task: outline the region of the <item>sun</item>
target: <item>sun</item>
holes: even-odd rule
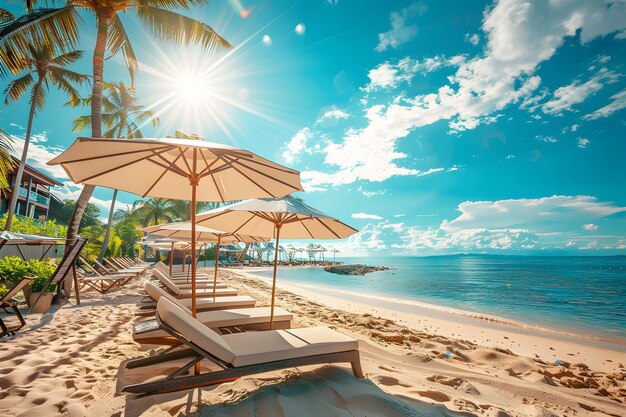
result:
[[[187,70],[174,74],[170,81],[171,84],[168,89],[184,103],[193,106],[198,106],[207,104],[211,99],[211,89],[209,77],[197,71]]]

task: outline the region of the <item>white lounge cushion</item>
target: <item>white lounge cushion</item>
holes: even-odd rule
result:
[[[215,297],[230,296],[237,296],[237,290],[230,288],[216,288],[215,291]],[[207,297],[212,297],[214,292],[212,288],[211,289],[205,288],[196,288],[196,297],[200,296]],[[176,295],[176,297],[181,298],[187,298],[191,297],[192,293],[191,287],[188,289],[179,289],[179,291]]]
[[[249,296],[226,296],[222,297],[219,297],[214,300],[212,297],[208,298],[196,298],[197,308],[199,310],[208,309],[217,310],[217,309],[254,307],[256,300]],[[154,300],[158,302],[161,297],[164,297],[171,301],[177,305],[189,309],[193,306],[191,298],[177,299],[173,296],[160,288],[155,284],[149,281],[145,281],[144,287],[149,296]],[[191,310],[189,310],[189,314],[191,315]]]
[[[270,315],[270,307],[255,307],[249,308],[208,311],[197,313],[197,319],[205,326],[214,328],[223,327],[251,325],[268,322]],[[157,330],[149,331],[135,335],[135,329],[133,329],[133,339],[141,343],[141,339],[164,337],[170,336],[164,330]],[[293,321],[293,314],[281,308],[275,308],[274,315],[274,322]]]
[[[358,349],[358,341],[329,328],[321,326],[315,327],[231,334],[222,336],[236,356],[230,364],[236,367],[302,357],[347,351]]]
[[[170,301],[165,298],[161,298],[157,304],[157,309],[160,319],[173,329],[186,337],[201,348],[217,357],[225,362],[230,363],[235,357],[234,353],[220,335],[206,326]]]

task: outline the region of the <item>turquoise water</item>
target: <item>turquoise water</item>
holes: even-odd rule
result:
[[[326,272],[319,268],[286,268],[280,270],[278,278],[281,282],[298,283],[365,294],[413,300],[436,305],[500,317],[533,325],[598,337],[617,339],[626,342],[626,257],[540,257],[469,256],[337,258],[342,262],[393,267],[394,270],[374,272],[365,276],[343,276]],[[271,277],[271,271],[254,272],[265,277]]]

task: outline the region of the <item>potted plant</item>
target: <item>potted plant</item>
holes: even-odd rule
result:
[[[56,269],[56,266],[48,260],[43,261],[32,259],[27,261],[28,265],[28,275],[35,278],[30,283],[30,288],[31,292],[27,298],[29,306],[35,306],[30,310],[35,313],[46,313],[49,311],[56,289],[56,284],[50,284],[44,291],[44,287]],[[33,304],[38,300],[36,305]]]
[[[33,259],[27,261],[17,257],[5,257],[0,260],[0,276],[4,280],[12,282],[13,285],[20,281],[24,276],[29,276],[34,278],[30,283],[30,285],[25,287],[23,291],[26,301],[29,306],[38,298],[48,280],[54,272],[56,267],[53,263],[48,260],[44,261]],[[51,284],[41,296],[33,311],[39,313],[45,313],[49,310],[56,288],[56,284]]]

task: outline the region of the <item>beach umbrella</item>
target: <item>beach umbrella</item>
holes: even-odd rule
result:
[[[269,240],[266,238],[232,233],[197,225],[195,226],[196,242],[211,243],[216,243],[214,274],[213,298],[215,298],[215,289],[217,281],[219,254],[221,244],[225,243],[252,242],[263,242]],[[192,233],[192,222],[178,222],[151,226],[141,229],[145,232],[151,235],[161,236],[170,239],[174,239],[190,241]],[[170,276],[172,272],[173,257],[170,255]]]
[[[145,197],[156,197],[191,201],[192,307],[192,314],[196,317],[196,287],[195,218],[197,201],[223,202],[254,197],[282,197],[294,191],[302,190],[299,173],[247,151],[224,145],[207,142],[196,136],[180,139],[173,138],[137,139],[129,140],[104,138],[78,138],[68,149],[48,163],[48,165],[61,165],[73,182],[113,188],[133,193]]]
[[[309,206],[298,199],[288,197],[279,199],[251,199],[198,214],[195,219],[198,225],[209,227],[219,227],[235,233],[240,233],[257,236],[272,236],[275,240],[272,295],[270,321],[270,329],[273,323],[276,281],[280,238],[303,239],[334,239],[345,238],[359,231],[328,215]]]

